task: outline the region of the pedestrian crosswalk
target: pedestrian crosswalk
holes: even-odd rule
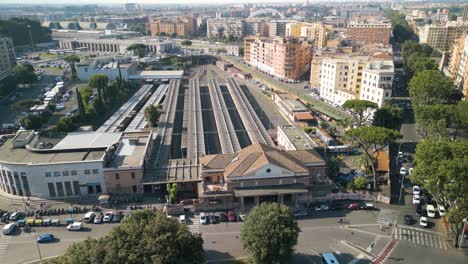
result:
[[[396,223],[397,220],[400,212],[388,209],[381,209],[379,214],[377,218],[377,222],[378,224],[389,225],[392,223]]]
[[[396,226],[392,237],[399,240],[405,240],[410,242],[428,247],[437,248],[446,250],[449,246],[448,242],[443,239],[439,234],[424,230],[419,230],[415,228],[410,228],[400,227]]]
[[[191,217],[191,223],[188,225],[189,229],[192,233],[200,233],[200,224],[199,215],[195,215],[192,219]]]
[[[7,250],[9,243],[9,242],[11,239],[11,237],[10,236],[0,235],[0,263],[2,259]]]

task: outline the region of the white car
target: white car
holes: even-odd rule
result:
[[[400,170],[400,174],[402,175],[406,175],[406,169],[403,167],[401,167]]]
[[[79,231],[81,230],[83,226],[82,222],[75,222],[71,224],[70,223],[67,227],[67,230],[72,231]]]
[[[413,190],[413,195],[420,195],[421,188],[419,186],[415,185],[412,190]]]
[[[57,104],[56,106],[56,110],[63,110],[65,108],[63,104]]]
[[[111,211],[107,212],[106,211],[104,218],[103,217],[103,222],[108,223],[112,221],[113,216],[113,212],[109,212]]]
[[[413,198],[413,204],[420,204],[420,196],[418,195],[414,195]]]
[[[434,206],[430,204],[428,204],[426,208],[427,212],[427,216],[431,218],[435,218],[436,216],[436,212]]]
[[[398,152],[398,158],[402,158],[401,159],[404,157],[403,152],[399,151],[401,152]]]
[[[203,213],[200,213],[200,224],[204,225],[208,224],[208,218],[205,213],[201,212]]]
[[[420,226],[425,227],[429,226],[428,225],[428,221],[426,217],[421,217],[420,220]]]
[[[446,215],[447,211],[446,212],[445,206],[441,205],[439,205],[438,208],[440,216],[442,216]]]

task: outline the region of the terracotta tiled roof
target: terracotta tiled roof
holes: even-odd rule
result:
[[[297,113],[294,113],[294,117],[298,120],[314,120],[314,119],[313,115],[309,112],[301,112]]]

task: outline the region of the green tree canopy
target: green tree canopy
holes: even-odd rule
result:
[[[17,102],[10,106],[10,109],[14,111],[22,111],[29,110],[32,106],[41,104],[43,103],[39,100],[35,99],[26,99]]]
[[[142,58],[146,55],[147,51],[147,47],[145,44],[139,43],[134,43],[136,44],[132,44],[129,46],[127,48],[128,51],[132,51],[134,55],[138,56],[138,58]]]
[[[445,76],[437,70],[424,70],[417,73],[411,80],[409,84],[409,89],[410,95],[414,104],[417,105],[443,104],[449,102],[455,90],[451,79]]]
[[[147,106],[144,111],[144,115],[146,120],[150,125],[152,127],[158,126],[157,125],[157,123],[160,116],[162,112],[162,107],[158,104],[157,106],[151,105]]]
[[[155,213],[148,210],[142,210],[140,211],[135,211],[119,225],[113,228],[109,234],[99,239],[88,239],[82,242],[76,243],[69,247],[63,256],[50,260],[44,263],[79,264],[123,263],[130,264],[153,263],[166,264],[174,264],[178,263],[197,264],[205,263],[202,237],[198,234],[192,234],[186,225],[179,223],[175,218],[167,218],[165,214],[159,212]]]
[[[88,85],[93,88],[96,88],[98,92],[98,95],[100,100],[104,100],[105,90],[107,87],[109,79],[108,78],[105,74],[95,74],[89,78]],[[83,98],[84,99],[85,99],[84,95]]]
[[[144,23],[129,23],[127,29],[128,27],[128,30],[132,31],[139,32],[144,35],[146,35],[145,27]]]
[[[76,63],[80,62],[80,58],[77,56],[73,54],[74,55],[69,55],[65,57],[64,56],[64,61],[68,62],[70,64],[71,72],[72,79],[75,80],[78,78],[76,70]]]
[[[33,82],[37,81],[37,77],[35,73],[34,67],[31,64],[27,63],[20,63],[15,66],[12,70],[14,74],[15,78],[18,82],[18,83],[31,85]]]
[[[22,126],[26,129],[37,129],[41,128],[41,127],[44,122],[44,120],[38,115],[29,115],[22,117],[19,121],[21,125]]]
[[[338,160],[336,157],[332,156],[327,160],[326,175],[332,179],[335,180],[337,180],[339,173],[340,169],[340,165]]]
[[[300,230],[297,223],[294,219],[288,207],[275,203],[263,203],[252,210],[241,228],[241,242],[242,246],[249,254],[252,263],[263,264],[288,263],[288,260],[293,252],[293,248],[297,243],[298,237]]]
[[[15,17],[8,20],[0,20],[0,36],[6,36],[12,38],[13,42],[15,46],[27,45],[31,45],[31,39],[29,33],[29,29],[31,30],[32,38],[34,43],[50,42],[52,40],[51,35],[51,29],[44,27],[42,27],[38,21]],[[30,28],[27,27],[30,26]]]
[[[400,107],[391,104],[387,104],[382,107],[376,110],[374,114],[373,123],[374,126],[384,127],[390,129],[396,130],[399,131],[403,120],[402,111]]]
[[[418,133],[423,139],[428,138],[438,139],[447,138],[449,133],[448,132],[447,127],[451,121],[451,118],[455,118],[456,116],[454,113],[455,109],[453,105],[448,105],[437,104],[433,105],[423,105],[415,106],[414,111],[415,119],[417,126]]]
[[[367,179],[364,177],[360,176],[360,177],[355,178],[353,184],[354,189],[359,190],[363,190],[367,189]]]
[[[425,57],[430,57],[434,51],[432,47],[427,44],[421,44],[413,40],[409,40],[409,41],[404,42],[401,47],[401,54],[406,63],[408,59],[413,54],[418,54]]]
[[[56,126],[57,131],[64,132],[70,132],[76,129],[77,127],[73,122],[71,118],[66,116],[60,118]]]
[[[385,9],[384,14],[390,19],[392,23],[393,34],[393,42],[398,43],[402,43],[408,40],[416,39],[416,37],[412,29],[409,25],[405,18],[405,15],[401,14],[397,11],[390,9]]]
[[[415,74],[424,70],[437,70],[438,66],[436,62],[429,57],[425,56],[425,54],[420,52],[417,52],[410,55],[409,56],[406,60],[407,69],[409,72],[410,76],[412,76]]]
[[[362,151],[365,156],[370,162],[371,167],[374,180],[374,191],[378,190],[377,173],[376,163],[378,156],[379,152],[389,145],[389,144],[402,137],[400,133],[394,130],[382,127],[372,126],[363,126],[346,131],[346,135],[350,137],[359,147]]]
[[[369,121],[372,115],[372,111],[371,110],[379,108],[377,104],[373,102],[365,100],[359,100],[355,99],[353,100],[348,100],[341,106],[345,109],[350,111],[352,116],[353,116],[355,123],[355,125],[359,127],[365,124],[365,122]]]

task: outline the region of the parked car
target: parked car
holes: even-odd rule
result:
[[[304,210],[299,210],[293,213],[293,216],[296,218],[302,218],[307,216],[308,215],[307,210],[306,210],[302,209]]]
[[[420,196],[418,195],[413,195],[413,204],[420,204]]]
[[[65,108],[63,104],[56,104],[56,110],[63,110]]]
[[[112,222],[115,223],[120,223],[121,219],[123,218],[123,216],[122,212],[120,212],[116,213],[113,217]]]
[[[103,220],[104,223],[108,223],[111,222],[114,215],[113,212],[108,211],[108,212],[105,213]]]
[[[329,209],[328,205],[324,204],[320,205],[319,205],[314,208],[315,211],[328,211]]]
[[[209,224],[209,219],[203,211],[201,214],[200,212],[200,220],[199,218],[200,224],[204,225]]]
[[[85,223],[89,223],[93,222],[96,215],[95,213],[91,211],[92,212],[88,212],[83,216],[83,220]]]
[[[411,215],[405,215],[404,218],[403,223],[406,225],[413,225],[411,224],[415,221],[414,220]]]
[[[22,218],[23,214],[20,212],[14,212],[9,216],[9,220],[12,221],[16,221]]]
[[[93,222],[95,224],[101,224],[103,221],[103,215],[100,213],[96,215]]]
[[[180,223],[186,224],[187,222],[185,214],[183,214],[179,216],[179,219]]]
[[[420,226],[424,227],[424,228],[428,227],[428,222],[427,217],[421,217],[420,220]]]
[[[225,213],[219,213],[219,218],[221,222],[229,222],[229,219],[227,214]]]
[[[350,205],[349,203],[348,209],[351,210],[358,210],[362,208],[358,205],[360,204],[355,203],[351,203]]]
[[[213,224],[218,224],[220,222],[217,216],[215,215],[210,215],[209,218],[210,223]]]
[[[419,186],[415,185],[415,187],[414,185],[412,189],[413,191],[413,195],[420,195],[421,191],[421,188]]]
[[[403,167],[401,167],[400,170],[400,175],[403,175],[401,176],[406,175],[406,169]]]
[[[373,203],[365,203],[362,207],[362,209],[369,210],[375,210],[375,207]]]
[[[43,234],[38,237],[37,240],[38,243],[45,243],[50,242],[55,240],[55,238],[53,234],[47,233],[45,234]]]
[[[73,223],[72,223],[67,226],[67,230],[70,231],[81,231],[83,227],[83,226],[82,222],[75,222]]]
[[[422,206],[419,204],[417,204],[416,209],[416,213],[418,216],[422,216],[423,211],[422,210]]]
[[[426,207],[427,212],[427,216],[431,218],[435,218],[436,217],[436,213],[435,208],[432,204],[428,204]]]
[[[10,223],[6,225],[3,228],[2,233],[5,235],[9,235],[11,234],[16,230],[17,226],[15,223]]]
[[[236,222],[237,220],[236,214],[232,211],[228,211],[228,216],[229,222]]]
[[[438,206],[439,214],[441,216],[442,216],[446,215],[446,211],[445,206],[441,205]]]

